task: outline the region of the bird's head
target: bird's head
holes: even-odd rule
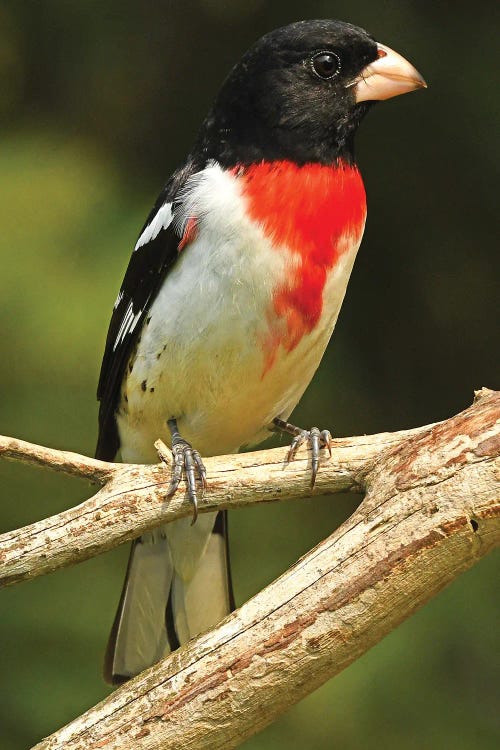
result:
[[[214,158],[227,166],[264,160],[291,159],[300,164],[312,162],[327,164],[340,159],[353,161],[353,137],[361,119],[374,101],[385,99],[426,86],[425,81],[413,66],[396,52],[377,42],[363,29],[341,21],[318,20],[297,22],[267,34],[253,45],[229,74],[201,131],[198,146],[207,158]]]

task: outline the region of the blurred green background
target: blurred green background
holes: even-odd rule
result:
[[[0,310],[2,339],[0,432],[43,444],[92,454],[96,436],[95,390],[110,312],[135,238],[165,178],[183,158],[222,78],[245,49],[263,32],[300,18],[337,17],[360,24],[413,61],[428,80],[430,90],[381,104],[367,118],[358,137],[358,155],[368,193],[369,221],[335,336],[316,377],[295,414],[297,424],[329,426],[339,435],[395,430],[445,418],[470,404],[474,387],[499,385],[495,229],[498,208],[498,3],[425,2],[421,0],[312,2],[251,0],[172,2],[120,0],[0,0],[1,236]],[[487,750],[499,746],[494,669],[498,646],[498,590],[494,556],[487,558],[355,664],[244,746],[248,750],[354,748]],[[110,692],[101,679],[102,654],[120,591],[127,550],[122,548],[73,568],[5,590],[0,597],[0,749],[23,750],[84,711]],[[338,497],[234,512],[230,520],[236,598],[240,603],[278,575],[347,516],[359,498]],[[0,464],[1,530],[17,527],[76,504],[92,491],[84,483],[4,462]]]

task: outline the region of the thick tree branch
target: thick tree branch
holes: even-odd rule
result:
[[[113,695],[37,746],[35,750],[156,749],[218,750],[234,748],[332,676],[341,671],[500,541],[500,432],[500,394],[482,390],[476,403],[464,412],[440,424],[399,435],[340,441],[333,460],[323,466],[321,492],[366,486],[366,497],[358,509],[341,527],[276,581],[216,627],[119,689]],[[219,507],[246,503],[254,478],[260,500],[308,494],[300,463],[284,475],[279,464],[272,463],[275,452],[264,453],[268,466],[257,465],[258,454],[214,461],[210,469],[218,474],[212,490],[223,495]],[[148,489],[157,503],[157,484]],[[185,505],[181,500],[175,512],[179,516]],[[233,460],[241,463],[235,472],[230,466]]]

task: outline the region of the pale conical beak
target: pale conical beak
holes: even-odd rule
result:
[[[350,84],[354,89],[356,102],[382,100],[388,99],[421,88],[427,88],[427,84],[415,67],[399,54],[385,45],[377,44],[378,52],[378,58],[363,69],[358,78]]]

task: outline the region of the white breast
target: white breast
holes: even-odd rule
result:
[[[304,337],[290,353],[280,349],[272,367],[266,373],[262,345],[271,324],[273,290],[282,285],[294,261],[287,248],[273,248],[261,229],[246,216],[237,178],[214,164],[193,178],[186,189],[180,222],[197,217],[197,236],[185,249],[164,283],[152,306],[138,344],[131,373],[127,370],[123,389],[128,401],[122,401],[118,423],[125,460],[155,460],[154,442],[159,436],[169,443],[166,419],[177,417],[180,433],[204,455],[223,454],[265,437],[267,427],[275,416],[288,417],[310,381],[320,361],[336,322],[360,238],[345,237],[346,250],[328,277],[321,319],[315,329]]]

